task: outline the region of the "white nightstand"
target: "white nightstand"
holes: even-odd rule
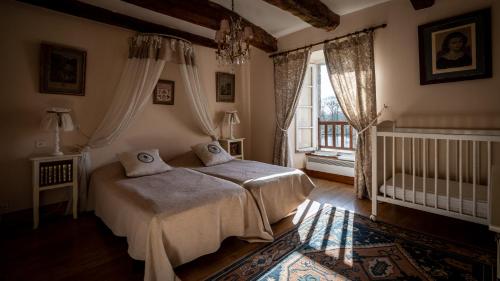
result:
[[[220,139],[219,142],[224,149],[231,155],[236,158],[242,160],[244,160],[244,138],[237,138],[235,139]]]
[[[77,218],[78,185],[78,164],[81,154],[66,154],[68,155],[56,156],[48,156],[34,157],[30,159],[32,161],[33,191],[33,219],[34,221],[33,228],[36,229],[39,223],[39,204],[40,192],[43,191],[71,187],[72,189],[72,196],[73,218]]]

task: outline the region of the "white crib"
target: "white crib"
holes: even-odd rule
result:
[[[500,231],[499,222],[491,223],[491,217],[500,212],[500,207],[495,207],[491,199],[500,196],[500,184],[496,183],[495,194],[492,194],[492,161],[498,163],[500,159],[500,133],[496,131],[463,130],[441,129],[410,129],[396,128],[392,122],[385,122],[377,126],[372,126],[372,211],[371,220],[376,220],[378,202],[384,202],[482,224],[489,225],[491,231]],[[500,265],[497,275],[500,279]]]
[[[490,216],[491,180],[491,170],[493,154],[492,147],[494,143],[500,143],[500,135],[485,135],[485,131],[461,130],[400,129],[386,125],[372,128],[372,194],[374,194],[372,202],[372,218],[375,219],[377,214],[377,202],[385,202],[483,224],[488,225]]]

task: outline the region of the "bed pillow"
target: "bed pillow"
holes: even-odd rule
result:
[[[221,147],[218,141],[213,141],[213,142],[197,144],[197,145],[191,147],[194,153],[198,156],[205,166],[211,166],[219,164],[225,163],[234,159],[234,158]]]
[[[168,165],[163,161],[159,155],[159,149],[152,149],[150,150],[140,150],[132,152],[128,152],[120,153],[118,157],[125,170],[128,177],[137,177],[156,174],[161,173],[168,171],[172,169],[172,167]]]

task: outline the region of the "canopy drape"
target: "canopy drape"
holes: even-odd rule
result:
[[[214,139],[218,137],[211,118],[211,112],[205,95],[200,84],[200,80],[196,65],[194,52],[192,44],[184,40],[151,35],[138,35],[129,41],[129,55],[120,79],[115,89],[111,104],[105,116],[82,150],[82,155],[79,170],[80,181],[79,210],[91,210],[94,202],[88,202],[88,178],[91,165],[90,150],[107,146],[116,140],[129,126],[135,118],[139,115],[150,98],[164,68],[167,61],[180,64],[185,91],[189,98],[192,111],[202,131]]]
[[[302,85],[306,71],[310,53],[310,48],[274,57],[275,104],[276,108],[276,123],[273,158],[273,164],[278,165],[292,167],[292,155],[289,140],[288,131],[297,107],[300,95]]]
[[[356,150],[355,177],[355,186],[356,192],[359,198],[366,197],[370,197],[371,173],[371,130],[364,130],[376,117],[376,95],[374,61],[373,36],[373,31],[353,35],[342,40],[326,43],[324,47],[324,53],[329,76],[337,99],[349,124],[359,132]]]

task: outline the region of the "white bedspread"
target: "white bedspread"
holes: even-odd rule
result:
[[[119,162],[98,169],[92,176],[90,188],[91,201],[95,206],[96,215],[102,219],[115,235],[126,236],[129,246],[129,253],[132,258],[146,261],[144,280],[175,280],[174,267],[206,254],[214,252],[218,249],[222,240],[230,236],[237,236],[249,241],[272,241],[272,232],[266,232],[257,206],[247,191],[236,184],[187,169],[179,168],[160,174],[137,178],[126,178]]]
[[[188,153],[168,162],[174,166],[184,166],[209,175],[234,182],[249,190],[256,201],[262,213],[266,229],[270,230],[270,224],[274,223],[285,217],[298,207],[307,197],[315,186],[305,173],[297,169],[278,166],[255,161],[239,160],[235,160],[222,164],[206,167],[201,164],[193,153]]]

